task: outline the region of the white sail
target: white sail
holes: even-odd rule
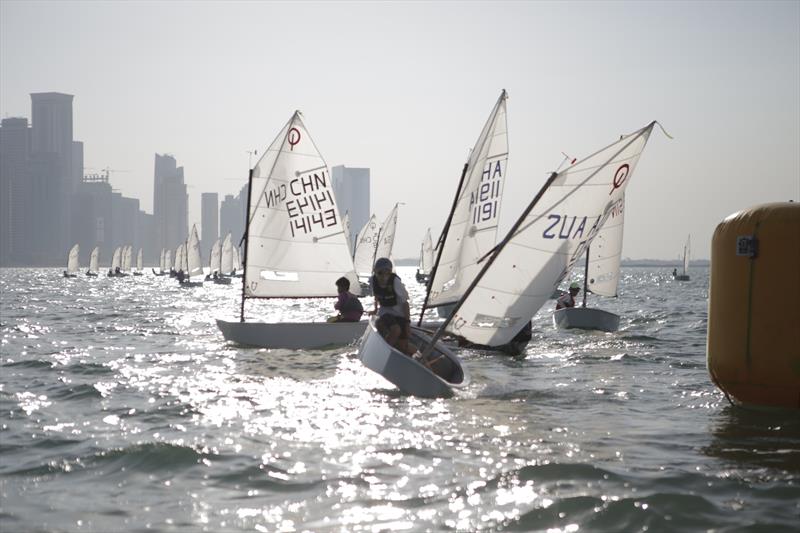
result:
[[[233,246],[232,252],[233,258],[233,272],[237,272],[241,269],[241,265],[239,249],[238,246]]]
[[[172,268],[172,254],[171,250],[167,249],[165,250],[164,251],[164,270],[165,272],[169,272]]]
[[[71,274],[77,273],[79,269],[79,245],[75,244],[69,251],[67,268],[67,272]]]
[[[143,251],[141,247],[137,252],[136,268],[138,272],[142,272],[143,268]]]
[[[690,235],[689,235],[685,244],[683,252],[683,275],[687,275],[688,273],[690,258]]]
[[[90,260],[89,264],[88,271],[93,273],[97,273],[99,268],[99,247],[96,246],[92,251],[90,256]]]
[[[174,258],[174,269],[177,271],[184,270],[183,258],[185,246],[184,244],[179,244],[175,251]]]
[[[380,229],[379,238],[375,254],[375,258],[385,257],[391,259],[396,232],[399,204],[395,204],[395,205],[390,213],[387,217]]]
[[[467,169],[447,233],[435,275],[430,285],[428,306],[432,307],[457,302],[482,267],[476,263],[495,246],[501,199],[503,191],[508,157],[508,144],[506,110],[507,93],[503,90],[482,130],[468,160]]]
[[[589,249],[589,257],[587,287],[592,293],[603,296],[613,297],[617,296],[618,285],[619,281],[623,238],[624,220],[624,194],[617,207],[613,209],[609,218],[598,232]]]
[[[354,267],[359,276],[367,276],[371,275],[374,260],[376,256],[376,248],[378,240],[379,227],[377,223],[376,216],[373,214],[358,234],[354,256]]]
[[[121,269],[123,272],[127,272],[131,269],[132,255],[132,246],[125,246],[122,251],[121,262]]]
[[[331,297],[337,295],[335,280],[343,275],[351,280],[351,293],[360,289],[348,248],[334,194],[329,169],[313,142],[304,125],[299,112],[296,112],[265,152],[251,172],[244,281],[245,297]]]
[[[434,250],[430,228],[428,228],[422,243],[421,248],[420,266],[419,269],[421,274],[430,274],[434,261]]]
[[[186,271],[189,277],[202,275],[203,273],[202,260],[200,250],[200,241],[196,227],[196,225],[193,225],[186,246]]]
[[[532,202],[490,258],[485,272],[479,279],[474,289],[463,299],[447,329],[475,343],[493,346],[508,343],[551,296],[554,290],[576,262],[615,209],[621,209],[624,191],[629,182],[655,122],[634,133],[624,137],[563,171],[554,177],[537,202]]]
[[[111,270],[114,271],[121,265],[121,257],[122,251],[121,247],[117,247],[113,252],[111,266]]]
[[[219,239],[217,239],[212,246],[210,253],[209,265],[210,271],[212,274],[215,272],[221,273],[221,248]]]
[[[233,258],[234,246],[233,248],[231,232],[226,235],[221,248],[220,267],[220,273],[227,275],[234,271]]]
[[[342,224],[347,244],[349,253],[352,258],[353,252],[353,246],[351,234],[350,223],[350,219],[349,212],[346,212],[342,219]]]

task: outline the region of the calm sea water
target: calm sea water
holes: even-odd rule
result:
[[[534,338],[521,358],[476,351],[459,352],[473,379],[466,393],[445,401],[407,397],[358,362],[354,347],[304,352],[242,348],[225,343],[213,321],[238,314],[239,286],[181,289],[174,280],[152,277],[62,279],[58,269],[0,270],[2,357],[0,383],[0,531],[492,531],[800,531],[800,416],[795,412],[758,412],[732,407],[710,381],[705,365],[708,270],[695,268],[691,282],[672,282],[669,269],[624,268],[620,299],[590,299],[590,303],[621,314],[621,331],[614,334],[556,331],[551,322],[552,301],[534,318]],[[333,312],[331,300],[247,303],[250,318],[312,320]],[[419,307],[424,289],[413,281],[413,268],[398,269]]]

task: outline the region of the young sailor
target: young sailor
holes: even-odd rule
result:
[[[363,313],[363,307],[357,296],[349,292],[350,284],[349,280],[345,277],[341,277],[335,281],[338,293],[338,297],[334,307],[339,313],[335,316],[328,319],[327,322],[359,322]]]
[[[556,305],[556,310],[575,306],[575,297],[580,291],[580,285],[576,282],[572,282],[569,287],[569,292],[565,294],[558,298]]]
[[[371,316],[377,313],[379,318],[376,324],[377,330],[389,344],[407,355],[413,356],[418,348],[409,342],[410,328],[410,309],[408,299],[408,293],[403,283],[397,275],[392,271],[393,267],[392,263],[387,257],[382,257],[376,260],[370,282],[375,300],[375,308],[370,312]]]

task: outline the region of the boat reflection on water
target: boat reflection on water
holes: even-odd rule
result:
[[[730,468],[741,471],[743,464],[760,469],[768,468],[784,470],[794,476],[800,474],[800,417],[797,410],[782,409],[748,408],[737,406],[728,406],[722,410],[715,424],[710,429],[712,439],[709,445],[701,449],[705,454],[731,463]]]

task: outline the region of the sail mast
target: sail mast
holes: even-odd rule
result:
[[[586,256],[584,276],[583,299],[582,307],[585,308],[586,306],[586,298],[588,285],[589,267],[590,250],[590,246],[586,246]]]
[[[248,175],[248,192],[247,197],[248,213],[245,230],[242,240],[244,243],[243,273],[241,300],[240,311],[240,322],[244,322],[245,293],[245,288],[247,280],[246,274],[247,270],[246,268],[248,257],[248,243],[247,234],[248,236],[251,217],[249,211],[251,203],[252,182],[253,176],[253,168],[250,168]]]

